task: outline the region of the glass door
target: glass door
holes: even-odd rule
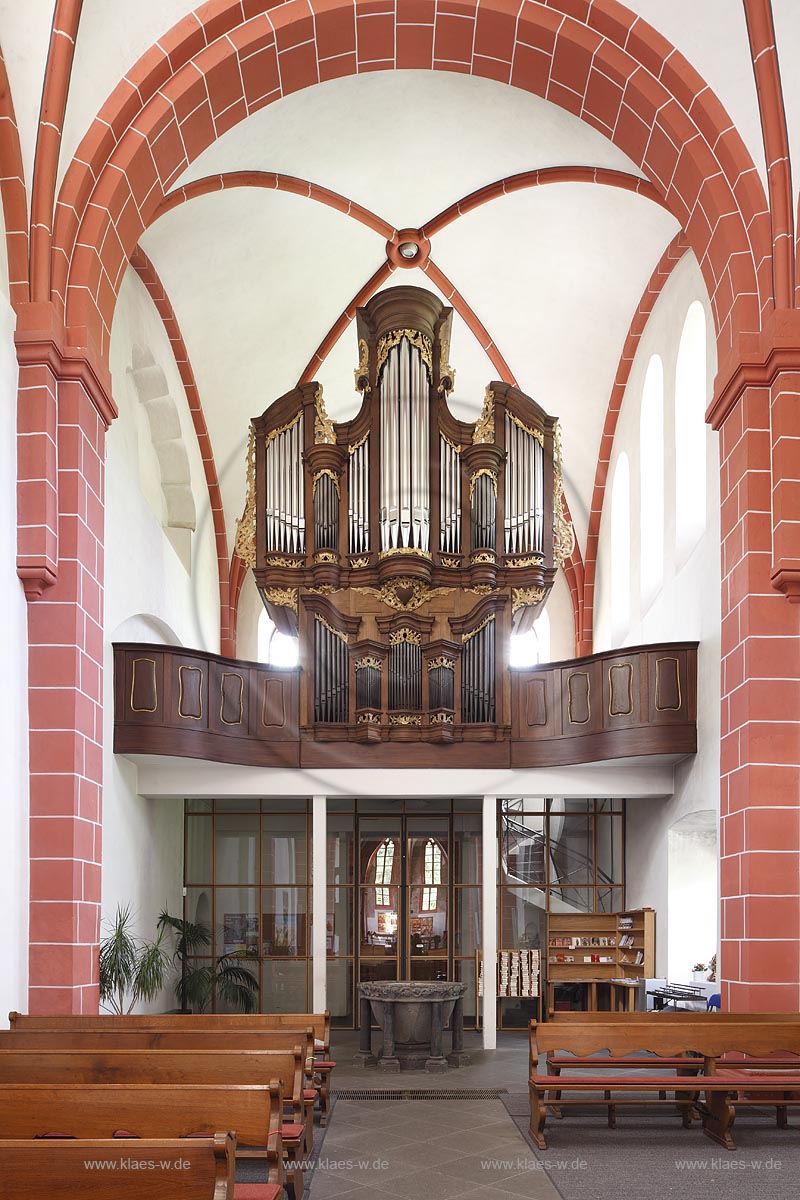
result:
[[[408,971],[406,978],[418,980],[444,980],[453,977],[450,965],[450,915],[451,905],[449,855],[450,837],[450,817],[428,818],[414,815],[406,818],[405,843],[406,848],[405,861],[406,874],[405,893],[407,912],[404,965]]]
[[[403,875],[403,818],[390,816],[360,818],[359,826],[360,885],[359,890],[359,982],[406,979],[400,970],[404,923],[401,902]]]

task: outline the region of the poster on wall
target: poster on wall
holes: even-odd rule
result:
[[[242,954],[258,957],[258,914],[230,913],[223,916],[223,954],[227,955]]]

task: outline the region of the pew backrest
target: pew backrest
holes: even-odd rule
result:
[[[221,1084],[269,1084],[275,1080],[282,1085],[284,1098],[301,1112],[305,1062],[304,1049],[298,1046],[290,1050],[160,1050],[152,1053],[149,1049],[77,1050],[48,1049],[44,1054],[40,1050],[6,1049],[0,1050],[0,1083],[58,1083]]]
[[[313,1028],[315,1037],[324,1043],[326,1050],[330,1045],[330,1013],[232,1014],[135,1014],[120,1016],[115,1014],[59,1015],[27,1014],[11,1011],[9,1015],[10,1028],[16,1031],[47,1030],[60,1031],[71,1029],[76,1031],[103,1028],[120,1030],[142,1028],[160,1030],[181,1028],[257,1031],[261,1029],[302,1028]]]
[[[314,1037],[312,1028],[301,1030],[264,1030],[257,1033],[217,1030],[155,1030],[117,1031],[104,1029],[78,1032],[67,1030],[56,1032],[48,1030],[22,1032],[0,1031],[0,1051],[8,1049],[43,1050],[55,1049],[74,1050],[156,1049],[173,1050],[189,1049],[210,1050],[286,1050],[302,1045],[307,1069],[309,1059],[313,1058]]]
[[[731,1052],[760,1056],[781,1052],[792,1054],[800,1052],[800,1021],[790,1019],[759,1022],[752,1013],[739,1020],[717,1021],[714,1014],[685,1014],[676,1020],[666,1019],[659,1013],[650,1015],[650,1019],[625,1022],[614,1020],[607,1021],[530,1023],[530,1062],[535,1064],[540,1054],[560,1051],[583,1055],[606,1051],[619,1056],[645,1051],[664,1056],[672,1056],[690,1052],[712,1059]]]
[[[162,1200],[166,1194],[173,1200],[233,1200],[235,1172],[234,1141],[230,1134],[218,1132],[208,1138],[174,1139],[113,1140],[81,1139],[0,1140],[0,1185],[4,1200],[132,1200]]]
[[[184,1138],[199,1132],[213,1136],[220,1128],[234,1132],[238,1145],[266,1148],[269,1162],[282,1165],[283,1152],[280,1131],[283,1119],[280,1085],[200,1084],[0,1084],[0,1139],[27,1139],[55,1133],[80,1138],[109,1138],[120,1129],[139,1138]]]

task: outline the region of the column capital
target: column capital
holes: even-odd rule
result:
[[[14,337],[19,366],[47,366],[57,382],[79,382],[83,387],[107,429],[119,412],[113,400],[110,371],[86,343],[81,330],[66,328],[59,312],[53,302],[27,302],[17,308],[17,324]]]
[[[759,332],[742,334],[736,339],[732,352],[719,367],[715,382],[714,395],[706,413],[706,421],[717,431],[737,403],[745,390],[750,387],[770,387],[782,371],[800,371],[800,310],[779,309],[772,312]]]

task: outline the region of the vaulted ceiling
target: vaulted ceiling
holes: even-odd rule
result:
[[[229,537],[244,502],[243,458],[248,419],[294,385],[346,308],[386,260],[386,228],[421,227],[475,191],[522,173],[561,168],[603,168],[615,179],[553,175],[521,190],[498,188],[495,197],[464,212],[431,235],[431,271],[395,271],[380,286],[413,283],[458,299],[451,358],[457,373],[453,407],[461,416],[475,416],[500,355],[522,389],[563,420],[568,499],[580,542],[584,541],[604,417],[625,336],[648,278],[679,227],[674,218],[635,184],[640,170],[609,140],[561,108],[502,83],[444,71],[377,71],[322,83],[279,100],[234,126],[196,160],[174,186],[247,171],[249,179],[189,198],[158,219],[140,239],[169,296],[191,358],[219,475]],[[83,0],[58,170],[61,180],[90,123],[126,71],[194,6],[187,0]],[[718,96],[766,184],[761,128],[743,8],[730,0],[636,0],[628,5],[682,52]],[[53,16],[53,0],[0,0],[0,35],[19,123],[25,171],[32,172],[41,91]],[[329,347],[317,372],[332,417],[347,418],[358,404],[352,384],[356,350],[352,325]],[[799,45],[800,18],[795,0],[773,0],[779,48]],[[800,166],[800,77],[784,75],[790,146]],[[321,201],[318,189],[329,189],[347,202],[334,208]],[[278,191],[275,173],[300,182]]]

